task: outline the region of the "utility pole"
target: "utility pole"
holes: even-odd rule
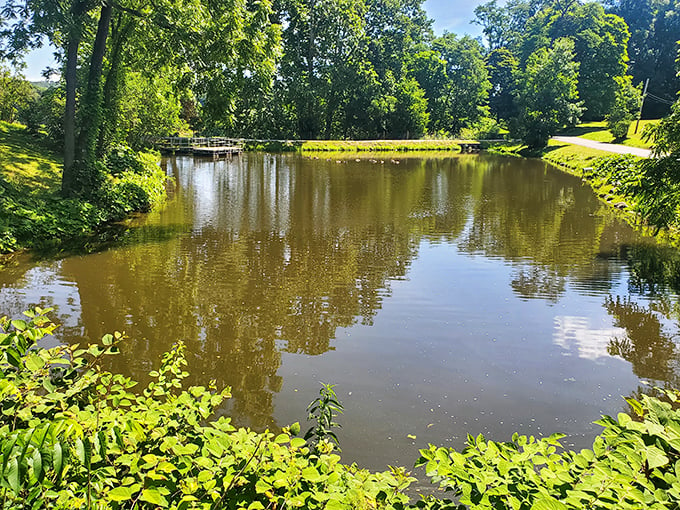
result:
[[[647,78],[645,84],[644,89],[641,100],[640,108],[637,120],[635,129],[634,134],[637,134],[640,121],[644,104],[645,98],[647,93],[649,82],[649,78]]]

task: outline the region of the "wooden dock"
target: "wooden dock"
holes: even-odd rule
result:
[[[228,157],[240,154],[244,149],[244,140],[221,137],[167,137],[154,140],[154,146],[163,153],[170,154],[192,154],[197,157],[210,157],[217,160],[221,157]]]

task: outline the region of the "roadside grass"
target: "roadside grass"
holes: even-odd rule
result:
[[[642,137],[645,127],[656,124],[660,120],[641,120],[637,133],[635,133],[636,122],[631,123],[629,130],[627,139],[621,141],[615,140],[612,134],[607,129],[605,121],[591,122],[581,124],[575,127],[563,130],[558,134],[565,136],[574,136],[604,143],[615,143],[632,147],[651,149],[651,144],[645,141]]]
[[[308,151],[321,152],[329,151],[336,152],[340,152],[347,151],[351,152],[374,151],[384,152],[403,151],[440,151],[444,150],[453,151],[460,151],[462,141],[458,140],[360,140],[356,141],[324,140],[311,140],[302,142],[301,149],[304,152]]]
[[[547,161],[557,165],[562,166],[574,171],[579,172],[585,168],[589,167],[599,158],[613,156],[608,152],[590,148],[563,143],[551,140],[546,148],[541,151],[537,156]]]

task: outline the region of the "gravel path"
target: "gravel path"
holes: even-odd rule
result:
[[[556,141],[583,146],[608,152],[620,154],[630,154],[645,158],[651,157],[651,151],[647,149],[631,147],[622,145],[603,143],[578,137],[562,136],[556,136],[551,139]]]

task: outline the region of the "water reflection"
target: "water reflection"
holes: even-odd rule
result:
[[[186,341],[193,381],[233,386],[235,397],[224,411],[245,425],[261,428],[301,419],[321,379],[351,391],[343,448],[351,460],[375,460],[383,468],[388,454],[401,446],[409,455],[388,461],[410,464],[417,448],[404,438],[422,426],[417,437],[439,443],[469,431],[496,434],[502,439],[515,429],[538,434],[558,429],[587,436],[594,429],[587,424],[604,412],[617,412],[619,395],[637,387],[640,379],[677,383],[676,313],[679,257],[637,237],[634,232],[611,216],[587,187],[537,161],[471,156],[403,159],[399,165],[252,154],[217,162],[178,158],[164,162],[177,184],[174,197],[165,209],[137,220],[110,250],[35,264],[22,260],[0,272],[0,307],[13,316],[29,305],[55,306],[61,323],[60,340],[75,341],[84,334],[94,339],[112,330],[125,330],[132,339],[111,367],[141,380],[175,340]]]

